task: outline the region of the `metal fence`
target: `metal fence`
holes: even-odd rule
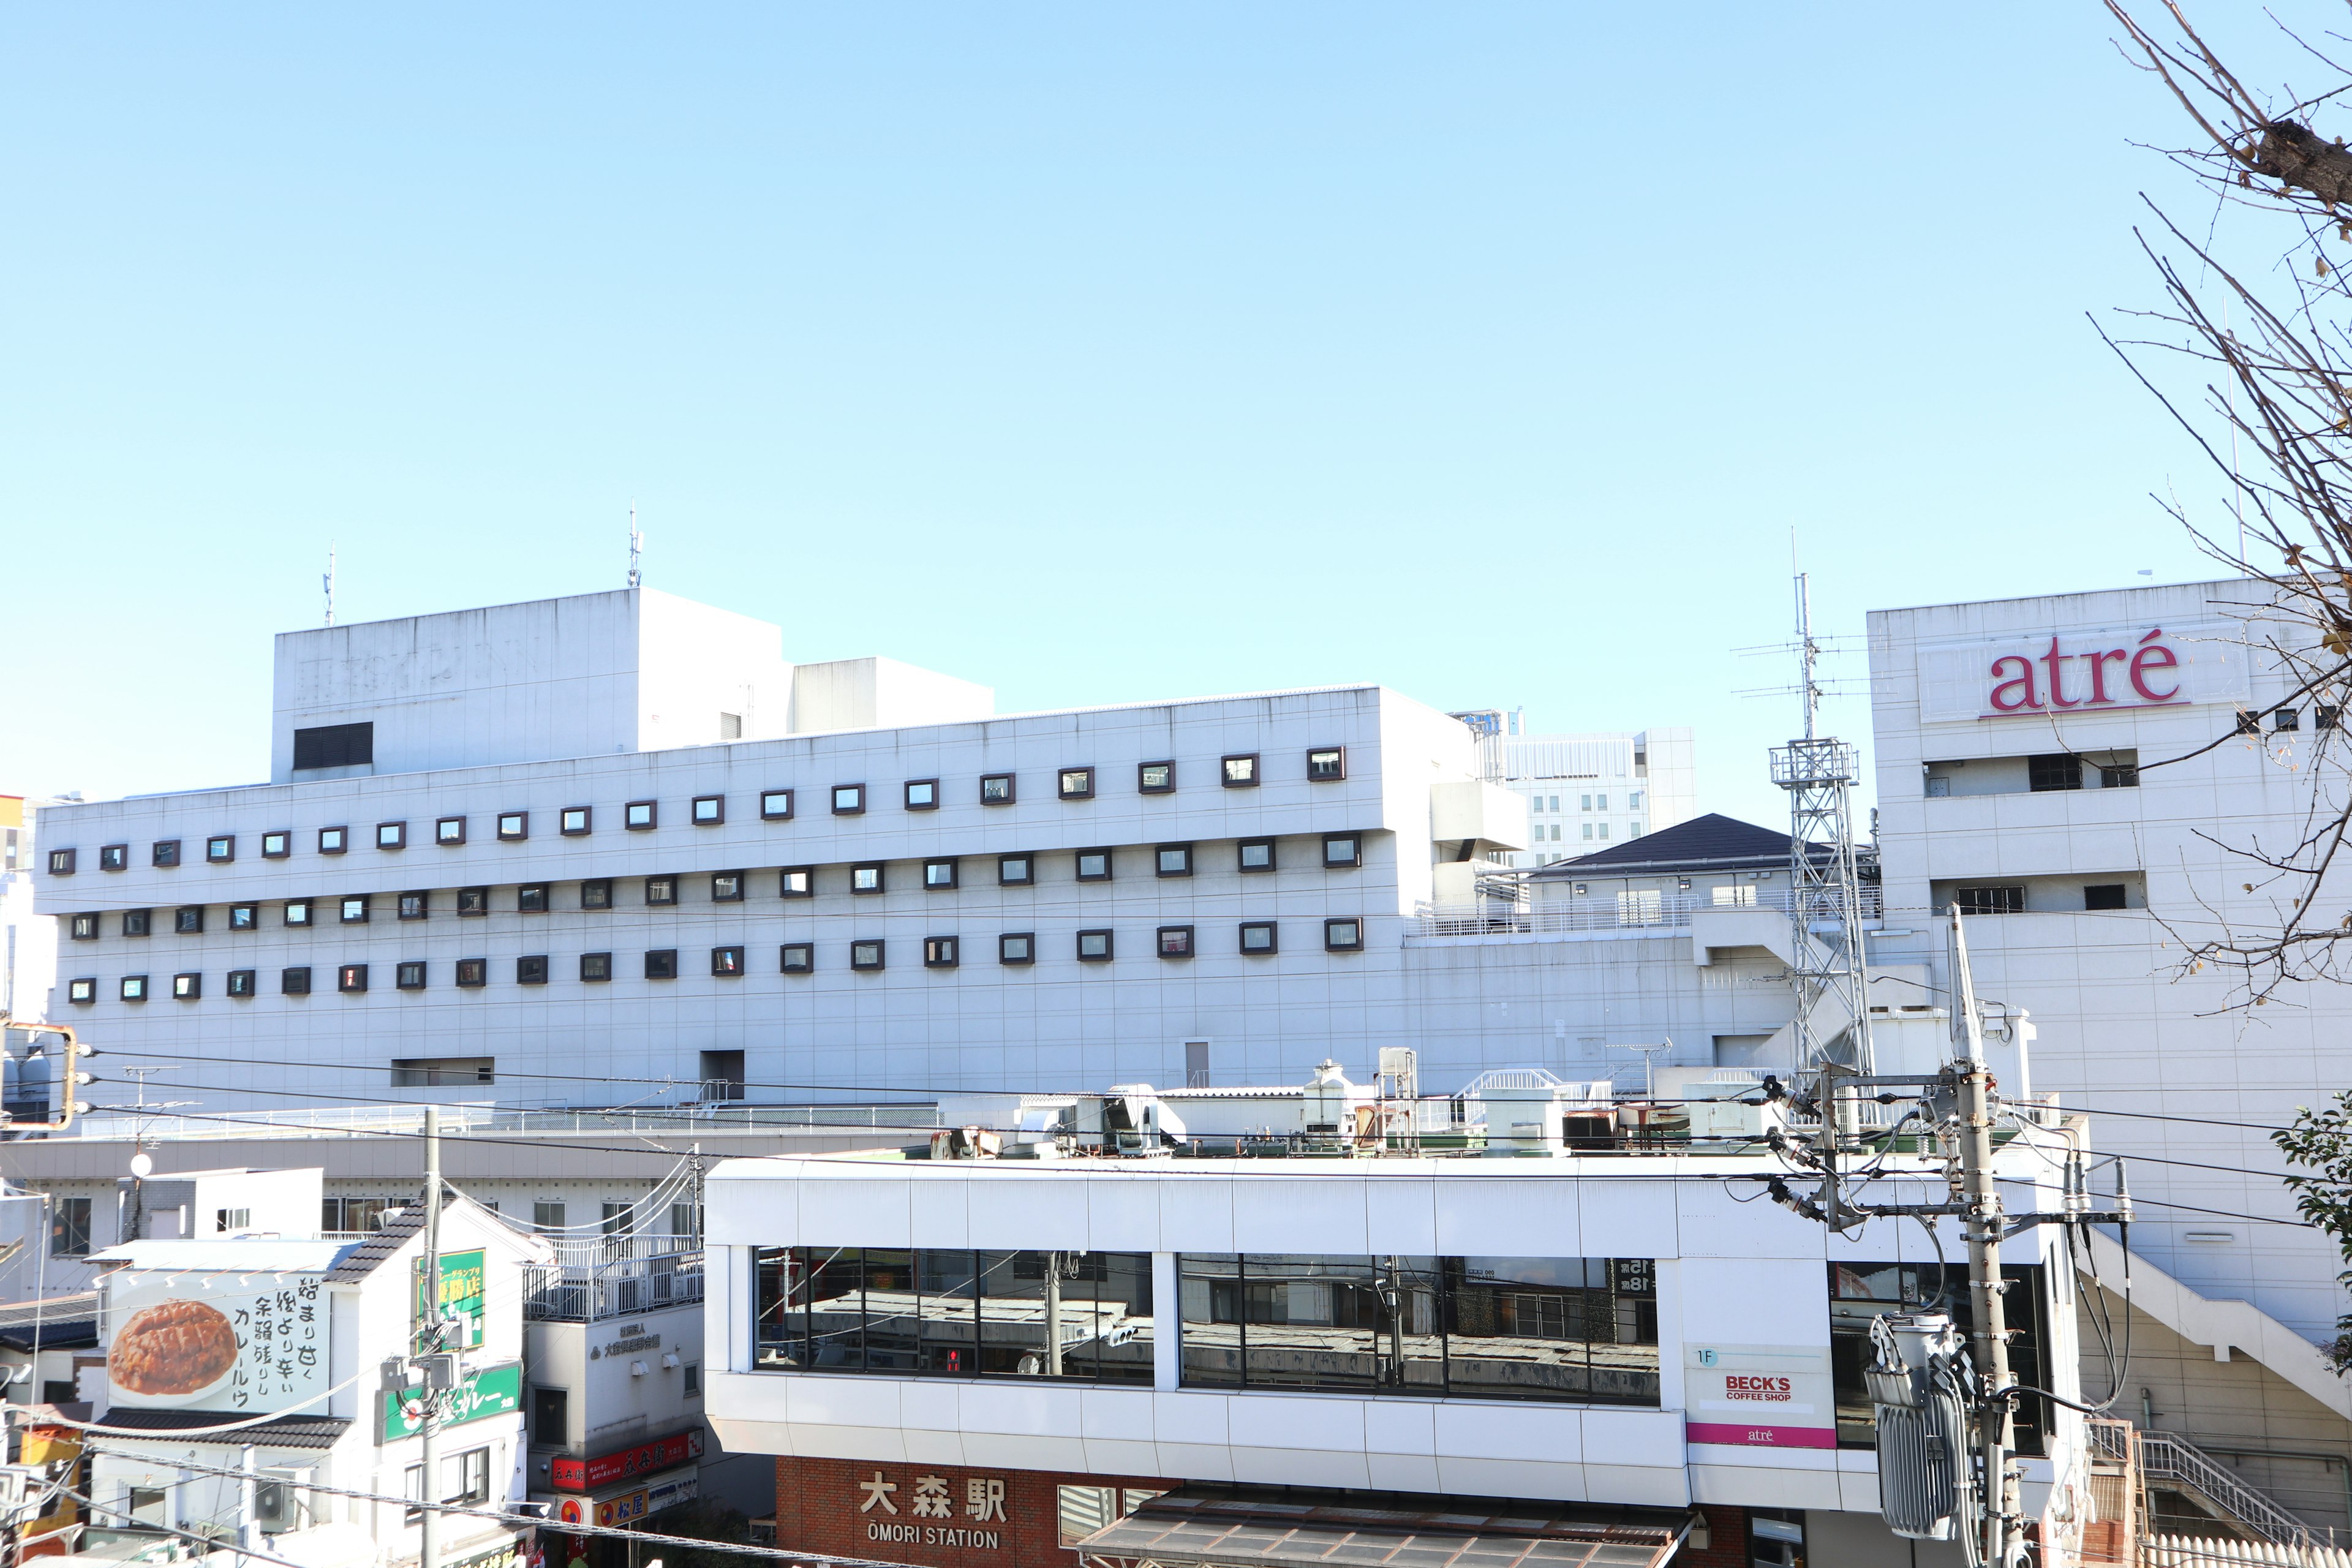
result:
[[[929,1128],[940,1125],[932,1104],[834,1105],[765,1105],[688,1102],[669,1107],[641,1106],[614,1109],[517,1108],[474,1102],[441,1106],[441,1128],[444,1135],[755,1132],[790,1129],[871,1128]],[[100,1114],[78,1119],[70,1135],[89,1139],[200,1141],[267,1138],[318,1138],[422,1131],[423,1108],[408,1106],[360,1106],[238,1112],[234,1120],[154,1115]]]
[[[701,1301],[704,1285],[703,1255],[699,1249],[615,1257],[579,1265],[571,1260],[572,1248],[566,1244],[566,1261],[552,1265],[528,1265],[524,1272],[524,1315],[528,1320],[585,1322]],[[619,1243],[676,1238],[617,1237]],[[624,1244],[623,1254],[636,1254],[636,1248]]]
[[[1686,928],[1697,913],[1765,913],[1790,919],[1792,889],[1744,885],[1729,889],[1684,891],[1634,889],[1545,900],[1530,908],[1514,908],[1495,900],[1475,904],[1417,904],[1418,935],[1443,936],[1546,933]],[[1862,914],[1866,921],[1884,918],[1883,891],[1877,885],[1862,887]],[[1737,902],[1719,898],[1720,892],[1747,896]]]

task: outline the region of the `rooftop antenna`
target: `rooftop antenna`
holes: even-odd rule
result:
[[[626,585],[632,589],[639,588],[642,581],[641,562],[643,536],[637,526],[636,509],[633,501],[629,514],[629,567]]]
[[[324,626],[331,627],[335,623],[336,551],[334,544],[331,542],[327,568],[321,579],[325,603]]]

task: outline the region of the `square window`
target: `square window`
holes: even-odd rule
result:
[[[122,910],[121,917],[121,934],[125,938],[149,936],[152,929],[152,911],[145,910]]]
[[[885,967],[885,942],[880,940],[861,940],[851,942],[851,957],[850,967],[855,971],[878,971]]]
[[[235,836],[212,836],[205,840],[205,861],[210,864],[224,864],[233,862],[235,856]]]
[[[402,892],[398,897],[397,918],[404,921],[428,919],[430,893],[426,890]]]
[[[93,976],[71,979],[68,984],[68,1002],[78,1005],[94,1004],[97,982]]]
[[[345,826],[333,826],[320,829],[318,837],[318,852],[322,855],[339,855],[347,852],[349,841],[349,829]]]
[[[341,923],[364,923],[369,920],[369,895],[347,895],[339,900],[339,917]]]
[[[70,918],[70,939],[78,941],[96,940],[100,935],[100,915],[96,912],[75,913]]]
[[[401,990],[423,990],[426,984],[426,964],[425,961],[402,961],[395,965],[395,988]]]
[[[713,902],[742,901],[744,895],[745,873],[739,871],[712,873],[710,886],[710,896]]]
[[[1001,886],[1032,886],[1034,880],[1033,858],[1026,855],[1009,855],[999,857],[999,881]]]
[[[1092,799],[1095,794],[1094,771],[1091,767],[1061,769],[1057,774],[1057,790],[1060,798],[1066,801]]]
[[[780,873],[779,896],[787,899],[802,899],[814,897],[814,868],[805,866],[782,868]]]
[[[549,884],[536,884],[518,885],[518,911],[526,913],[547,912],[551,909],[551,888]]]
[[[228,907],[228,929],[234,931],[258,930],[258,905],[254,903],[233,904]]]
[[[205,910],[203,906],[189,906],[177,909],[173,916],[173,928],[175,934],[201,934],[204,929],[204,918]]]
[[[178,1000],[200,1000],[202,993],[202,975],[197,973],[183,973],[173,975],[172,983],[172,995]]]
[[[584,910],[599,910],[611,909],[613,902],[611,879],[591,879],[581,881],[579,894],[579,908]]]
[[[54,876],[70,876],[75,874],[78,854],[77,849],[54,849],[48,852],[47,864],[48,873]],[[119,866],[106,868],[120,869]]]
[[[181,844],[179,840],[155,841],[152,847],[152,865],[158,868],[173,868],[181,864]]]
[[[251,969],[229,971],[226,976],[226,994],[234,998],[250,998],[257,994],[257,972]]]
[[[105,871],[120,871],[127,868],[128,845],[114,845],[102,847],[100,852],[100,868]],[[59,851],[70,861],[72,851]]]
[[[807,942],[782,943],[780,949],[780,965],[782,973],[789,974],[812,973],[814,968],[814,944]]]
[[[457,960],[455,968],[455,984],[461,988],[481,988],[487,984],[487,959],[479,957]]]
[[[559,831],[562,836],[573,837],[588,836],[592,830],[593,812],[589,806],[574,806],[562,809],[559,817]]]
[[[669,906],[677,903],[677,879],[670,876],[656,876],[645,879],[645,903],[648,906]]]
[[[463,816],[441,817],[436,820],[435,837],[436,844],[444,846],[461,846],[467,842],[467,819]]]
[[[761,814],[763,820],[775,821],[789,820],[793,815],[793,791],[789,789],[763,791],[761,795]]]
[[[739,945],[714,946],[710,953],[711,974],[715,976],[727,977],[741,976],[745,972],[744,948]]]
[[[928,890],[950,890],[959,887],[959,860],[954,858],[926,859],[922,867],[923,884]]]
[[[143,1002],[147,997],[147,975],[123,976],[120,982],[119,992],[120,999],[126,1002]]]
[[[1307,754],[1307,776],[1310,782],[1331,782],[1346,778],[1345,752],[1343,747],[1311,748]]]
[[[529,816],[527,812],[505,812],[498,815],[496,820],[496,837],[499,841],[508,842],[524,841],[528,838]]]
[[[908,811],[927,811],[936,809],[939,805],[939,781],[935,779],[907,781],[904,786],[904,805]]]
[[[1111,851],[1106,848],[1077,850],[1075,859],[1076,879],[1082,881],[1097,881],[1112,879],[1112,863]]]
[[[517,958],[516,983],[524,985],[544,985],[549,980],[549,958],[545,955],[521,955]]]
[[[2084,886],[2084,906],[2085,910],[2116,910],[2127,908],[2126,884],[2097,884]]]
[[[405,822],[385,822],[377,824],[375,830],[375,845],[381,850],[396,850],[404,848],[405,844]]]
[[[591,952],[582,954],[579,961],[579,979],[583,982],[595,983],[609,982],[612,976],[611,954],[607,952]]]
[[[1159,927],[1157,932],[1157,949],[1159,956],[1164,959],[1186,959],[1193,955],[1194,927],[1188,925]]]
[[[862,815],[866,808],[866,786],[861,784],[835,785],[831,793],[833,815]]]
[[[337,972],[337,988],[340,993],[348,994],[364,993],[368,988],[368,965],[363,963],[341,965]]]
[[[1113,932],[1106,929],[1082,930],[1076,932],[1076,955],[1080,962],[1109,962],[1113,956]]]
[[[311,990],[311,972],[309,966],[288,967],[281,971],[281,994],[289,995],[308,995]]]
[[[2341,707],[2336,704],[2316,704],[2315,708],[2315,724],[2317,729],[2323,731],[2332,731],[2340,727]]]
[[[852,891],[856,894],[877,894],[885,891],[885,867],[879,863],[868,863],[852,867]]]
[[[1276,923],[1270,921],[1242,922],[1239,929],[1240,951],[1245,955],[1269,955],[1278,952]]]
[[[644,956],[644,977],[648,980],[675,978],[677,974],[677,950],[655,950],[646,952]]]
[[[1001,933],[999,940],[1000,964],[1008,965],[1029,965],[1034,963],[1034,933],[1026,932]]]
[[[1221,758],[1221,782],[1225,788],[1256,787],[1259,783],[1259,759],[1256,753],[1225,755]]]
[[[1014,804],[1015,798],[1015,775],[1009,773],[982,775],[981,782],[981,801],[984,805],[996,805]]]
[[[283,858],[290,857],[290,832],[280,830],[264,833],[261,842],[261,856],[266,858]]]
[[[1350,918],[1329,919],[1324,922],[1326,949],[1329,952],[1354,952],[1362,950],[1362,933],[1360,921]]]
[[[690,816],[693,825],[702,826],[724,825],[725,817],[725,801],[723,795],[694,796],[690,804]]]
[[[1172,793],[1175,786],[1175,765],[1172,760],[1144,763],[1139,765],[1139,793],[1149,795]]]
[[[311,900],[289,900],[283,907],[282,924],[288,927],[308,927],[312,925],[313,906]]]
[[[926,938],[924,948],[924,965],[929,968],[954,968],[960,964],[958,937],[950,935]]]
[[[626,803],[625,806],[625,829],[631,831],[652,830],[657,826],[657,805],[655,801],[643,800]]]
[[[1360,840],[1356,835],[1334,835],[1326,837],[1323,841],[1323,864],[1326,868],[1360,867],[1362,863]]]
[[[456,911],[460,917],[484,917],[489,912],[490,889],[487,887],[469,887],[457,889]]]
[[[1273,839],[1242,840],[1238,846],[1238,869],[1244,873],[1270,872],[1276,868],[1276,845]]]
[[[2274,710],[2272,715],[2273,731],[2294,731],[2300,729],[2299,710],[2293,707],[2283,707]]]
[[[1155,852],[1156,875],[1161,878],[1189,877],[1193,874],[1193,846],[1186,845],[1160,845]]]

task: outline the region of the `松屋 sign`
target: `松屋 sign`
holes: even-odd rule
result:
[[[1827,1348],[1690,1343],[1685,1350],[1686,1435],[1689,1442],[1754,1447],[1830,1448],[1835,1447],[1834,1392]]]
[[[2231,628],[2216,625],[2181,628],[2150,625],[2126,628],[2054,631],[1956,647],[1923,647],[1917,654],[1920,720],[1931,723],[2028,717],[2046,720],[2128,710],[2242,703],[2249,699],[2245,659]]]

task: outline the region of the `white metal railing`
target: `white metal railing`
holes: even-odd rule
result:
[[[794,1128],[925,1128],[940,1126],[936,1106],[929,1104],[789,1106],[692,1102],[670,1107],[644,1106],[612,1109],[516,1109],[478,1102],[441,1107],[441,1129],[446,1134],[664,1132],[761,1131]],[[137,1137],[169,1141],[335,1137],[422,1130],[423,1108],[405,1106],[364,1107],[240,1111],[231,1120],[167,1115],[100,1114],[78,1119],[69,1137],[125,1141]]]
[[[2312,1528],[2276,1503],[2272,1499],[2242,1480],[2192,1443],[2171,1433],[2142,1429],[2136,1437],[2140,1468],[2146,1485],[2193,1491],[2226,1512],[2233,1521],[2274,1543],[2285,1546],[2307,1546],[2315,1540]]]
[[[703,1254],[698,1249],[619,1257],[575,1268],[569,1256],[556,1266],[526,1265],[524,1316],[534,1321],[589,1321],[697,1302],[703,1299]]]
[[[1549,933],[1688,927],[1694,914],[1760,912],[1790,918],[1794,890],[1741,886],[1733,890],[1752,896],[1741,902],[1717,901],[1714,889],[1674,892],[1638,890],[1568,897],[1547,900],[1529,908],[1513,908],[1495,900],[1470,904],[1416,904],[1419,936]],[[1871,921],[1884,917],[1883,890],[1867,883],[1860,889],[1863,918]]]

